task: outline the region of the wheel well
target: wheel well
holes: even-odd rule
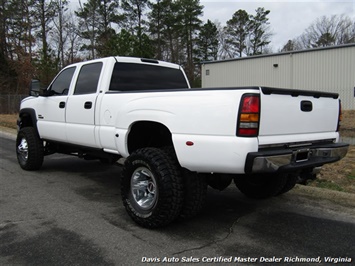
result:
[[[129,154],[136,150],[140,148],[149,147],[158,147],[156,148],[167,146],[171,146],[173,145],[171,133],[167,127],[162,124],[156,122],[146,121],[142,121],[140,122],[136,122],[132,127],[129,134],[128,139],[128,148]]]
[[[25,109],[21,109],[19,113],[18,123],[18,127],[20,128],[29,127],[34,127],[37,131],[37,124],[36,113],[34,109],[30,108],[23,108]]]
[[[19,124],[20,128],[27,127],[32,127],[34,126],[31,115],[27,113],[22,113],[19,115],[19,119],[20,123]]]

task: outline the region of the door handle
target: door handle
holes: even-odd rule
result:
[[[65,108],[66,103],[64,102],[60,102],[59,104],[59,108],[63,109],[64,108]]]
[[[91,109],[92,107],[92,102],[85,102],[84,107],[86,109]]]

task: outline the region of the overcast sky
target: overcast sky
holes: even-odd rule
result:
[[[258,1],[242,0],[224,0],[220,1],[214,0],[200,0],[201,4],[204,5],[204,13],[203,20],[207,21],[208,18],[212,21],[218,20],[224,26],[227,20],[231,19],[235,11],[242,9],[246,10],[250,14],[255,14],[255,9],[262,7],[272,12],[268,15],[271,29],[274,35],[273,34],[271,45],[276,53],[290,39],[300,36],[308,26],[319,17],[324,16],[339,15],[344,14],[355,20],[355,0],[315,0],[311,1],[299,0],[288,1],[284,0],[262,0]]]

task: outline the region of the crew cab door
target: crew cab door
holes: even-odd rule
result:
[[[92,147],[96,147],[95,134],[95,109],[97,97],[99,92],[98,85],[103,62],[92,63],[83,65],[79,71],[73,94],[68,97],[65,117],[66,119],[66,132],[69,143]]]
[[[68,97],[68,93],[72,84],[73,77],[76,67],[71,67],[65,69],[58,74],[45,93],[45,96],[39,96],[36,107],[37,123],[38,130],[41,138],[46,139],[60,141],[66,141],[65,118],[66,106]]]

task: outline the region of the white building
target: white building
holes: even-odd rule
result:
[[[344,45],[329,47],[257,56],[246,57],[234,59],[218,61],[204,62],[202,66],[202,88],[220,87],[261,86],[320,91],[339,93],[342,103],[343,110],[355,110],[355,44]]]

